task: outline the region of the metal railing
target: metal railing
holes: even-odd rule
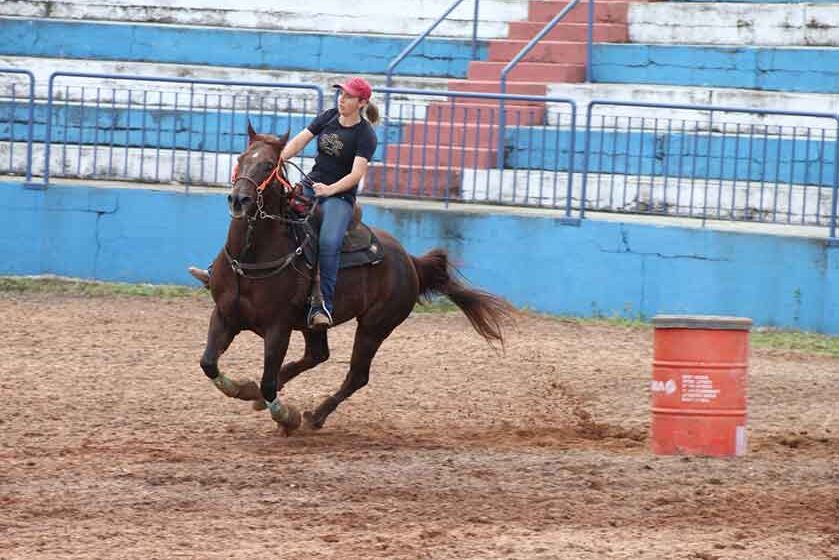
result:
[[[57,72],[50,76],[45,121],[43,183],[48,184],[52,176],[192,184],[227,184],[233,161],[246,144],[247,122],[252,121],[258,131],[280,134],[301,129],[323,109],[324,97],[322,89],[317,85],[173,78]],[[279,94],[290,91],[308,92],[313,98]]]
[[[398,55],[394,58],[388,66],[386,72],[386,87],[391,88],[393,81],[393,74],[397,66],[415,50],[418,45],[422,42],[465,0],[455,0],[422,34],[417,37]],[[477,39],[479,9],[479,4],[480,0],[474,0],[473,30],[472,37],[472,48],[471,57],[473,61],[476,57],[478,48]]]
[[[564,220],[575,222],[591,211],[629,213],[826,227],[836,243],[839,199],[839,115],[699,105],[660,104],[596,100],[587,105],[585,123],[578,122],[574,100],[539,96],[384,88],[395,99],[383,126],[377,129],[380,143],[365,181],[365,194],[561,209]],[[323,90],[314,85],[177,79],[99,74],[56,73],[51,77],[46,103],[36,101],[34,77],[27,71],[13,71],[28,82],[28,96],[7,86],[0,113],[1,151],[9,145],[13,164],[5,172],[26,176],[27,185],[40,168],[44,186],[54,177],[226,186],[234,159],[245,145],[246,121],[252,120],[257,131],[279,134],[301,130],[324,106]],[[299,163],[305,168],[311,167],[315,146],[310,144]],[[499,104],[508,102],[506,123],[501,140]],[[496,168],[499,145],[503,148],[504,168]]]
[[[830,238],[836,236],[837,188],[839,184],[839,117],[833,114],[766,110],[715,106],[643,103],[594,100],[587,107],[580,217],[592,210],[814,226],[828,226]]]
[[[571,10],[579,4],[580,0],[573,0],[563,9],[549,22],[545,25],[541,31],[522,48],[519,52],[502,70],[500,76],[500,94],[506,94],[507,84],[507,78],[510,73],[523,58],[532,50],[534,46],[546,36]],[[506,124],[506,113],[504,100],[503,96],[500,100],[500,117],[499,126],[500,132],[498,136],[499,146],[498,145],[497,166],[501,170],[504,166],[504,156],[502,142],[505,136],[504,132]],[[590,59],[592,35],[592,20],[590,18],[588,32],[588,44],[587,48],[589,55],[587,62],[587,68],[590,67]],[[590,9],[589,18],[592,17],[593,9],[593,0],[588,0]]]
[[[31,71],[0,67],[0,124],[5,124],[6,133],[0,132],[0,142],[7,142],[8,167],[0,163],[0,173],[14,174],[18,170],[23,169],[27,183],[31,183],[32,175],[32,151],[35,90],[35,78]],[[16,77],[26,78],[25,95],[19,92],[20,84]],[[21,142],[20,137],[25,139],[25,151],[20,158],[18,146]],[[19,110],[21,104],[25,104],[24,111]]]
[[[572,220],[572,197],[576,144],[576,104],[572,99],[521,95],[384,88],[379,92],[406,98],[398,104],[392,104],[383,136],[388,140],[379,154],[381,163],[373,165],[364,187],[365,194],[502,204],[518,204],[563,209],[566,220]],[[501,99],[519,104],[515,114],[516,124],[506,128],[507,137],[501,141],[514,169],[494,169],[496,137],[500,132],[498,125],[498,103]],[[554,171],[545,171],[550,166]]]

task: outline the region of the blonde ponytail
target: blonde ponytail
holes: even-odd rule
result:
[[[365,107],[364,114],[365,117],[371,125],[376,125],[380,120],[380,116],[378,108],[373,102],[369,101],[368,102]]]

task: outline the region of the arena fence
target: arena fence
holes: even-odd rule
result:
[[[30,71],[14,69],[0,69],[0,174],[25,175],[27,183],[32,179],[32,156],[33,118],[35,94],[35,77]]]
[[[826,227],[835,241],[839,190],[839,115],[693,105],[667,105],[597,100],[588,104],[584,121],[579,118],[574,100],[554,97],[382,88],[376,92],[391,99],[381,127],[376,128],[380,143],[362,187],[365,196],[402,197],[560,209],[563,219],[576,223],[588,210]],[[48,185],[53,177],[212,186],[228,184],[234,158],[245,148],[248,119],[259,132],[295,134],[324,108],[324,91],[317,85],[223,81],[57,72],[50,77],[45,100],[36,98],[35,78],[29,71],[0,70],[0,173],[25,176],[28,184]],[[300,157],[301,168],[310,169],[316,149],[312,143]],[[506,116],[503,130],[498,124],[502,110]]]
[[[247,145],[247,122],[251,122],[257,131],[281,133],[298,131],[323,109],[324,97],[322,89],[316,85],[203,80],[57,72],[50,77],[44,120],[43,178],[46,184],[52,177],[127,180],[158,183],[174,182],[186,185],[221,185],[229,183],[234,159]]]
[[[685,216],[719,220],[735,220],[819,226],[828,226],[835,231],[839,143],[839,116],[830,114],[746,109],[712,106],[636,103],[594,100],[588,105],[585,132],[584,194],[579,213],[592,210]]]

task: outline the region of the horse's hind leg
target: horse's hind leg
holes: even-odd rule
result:
[[[277,376],[277,392],[281,391],[286,383],[301,373],[310,369],[325,361],[329,358],[329,351],[326,331],[320,331],[304,330],[303,334],[305,341],[305,350],[304,355],[300,360],[289,362],[283,366]],[[266,407],[265,401],[260,399],[253,402],[254,409],[261,410]]]
[[[359,324],[356,334],[351,360],[350,369],[340,389],[334,394],[326,398],[313,413],[306,412],[304,416],[308,425],[316,430],[322,427],[326,419],[338,406],[342,402],[367,384],[372,360],[384,340],[390,334],[390,330],[383,333],[379,330],[369,328]]]
[[[205,374],[221,392],[227,396],[247,400],[256,400],[261,398],[258,385],[250,380],[240,382],[227,377],[218,369],[218,359],[226,350],[239,331],[226,324],[217,307],[211,317],[206,347],[200,362],[201,367]]]

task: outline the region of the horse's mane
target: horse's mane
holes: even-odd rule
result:
[[[274,135],[268,134],[256,134],[253,138],[253,142],[262,142],[267,144],[278,151],[281,151],[287,142],[287,135],[283,138],[278,137]]]

